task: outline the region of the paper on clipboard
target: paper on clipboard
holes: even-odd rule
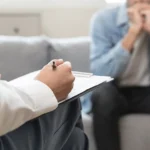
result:
[[[95,88],[101,84],[105,82],[110,82],[108,81],[114,80],[112,78],[104,76],[96,76],[91,73],[79,72],[73,71],[73,73],[75,77],[74,87],[72,91],[69,94],[67,98],[60,102],[61,103],[62,103],[68,100],[73,100],[80,97],[81,96],[91,91]],[[27,84],[32,80],[36,77],[35,76],[40,72],[38,71],[34,72],[33,72],[18,78],[11,81],[10,80],[10,84],[11,84],[17,87],[18,86],[21,84]]]
[[[60,102],[61,103],[62,103],[68,100],[73,100],[80,97],[96,88],[97,87],[101,84],[105,82],[109,82],[113,80],[111,77],[103,76],[96,76],[91,73],[79,72],[74,72],[73,70],[73,73],[75,77],[74,87],[72,91],[69,94],[67,98]]]

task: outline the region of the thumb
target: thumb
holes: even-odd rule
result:
[[[57,66],[58,66],[64,63],[63,59],[59,59],[55,61],[56,65]]]
[[[66,71],[70,71],[71,72],[72,70],[72,66],[70,62],[68,61],[65,62],[59,66],[58,67],[66,69]]]
[[[68,61],[64,62],[64,65],[67,65],[68,67],[72,67],[71,63]]]

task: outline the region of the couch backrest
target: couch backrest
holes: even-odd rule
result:
[[[56,58],[63,58],[66,62],[66,60],[71,62],[74,71],[79,71],[90,72],[90,67],[89,69],[90,64],[89,59],[89,52],[90,42],[90,38],[86,37],[76,37],[78,38],[61,39],[53,39],[49,40],[51,47],[51,59]]]
[[[45,38],[40,37],[32,37],[28,38],[22,37],[11,37],[1,36],[0,39],[0,72],[2,75],[2,79],[7,80],[11,80],[18,77],[33,71],[41,69],[44,65],[48,63],[50,59],[50,55],[48,47],[49,47],[49,45]]]
[[[90,39],[86,37],[79,38],[65,39],[52,39],[45,37],[32,37],[28,38],[24,37],[14,37],[0,36],[0,72],[2,75],[2,79],[7,80],[11,80],[18,77],[33,71],[39,70],[40,69],[52,59],[58,58],[62,58],[71,62],[72,64],[73,70],[78,71],[84,71],[89,72],[89,49]]]

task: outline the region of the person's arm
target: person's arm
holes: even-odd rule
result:
[[[0,136],[1,136],[17,128],[22,125],[28,121],[33,119],[41,115],[54,110],[58,106],[58,102],[55,97],[55,96],[48,86],[39,81],[35,80],[31,82],[25,86],[25,85],[19,88],[16,88],[7,82],[5,81],[0,81]]]
[[[17,128],[22,125],[28,121],[33,119],[39,116],[52,111],[58,106],[58,102],[60,102],[68,96],[73,87],[73,83],[75,79],[75,78],[72,73],[72,68],[70,62],[63,62],[63,60],[55,60],[57,67],[54,71],[51,64],[46,65],[43,68],[38,74],[35,78],[35,80],[30,80],[30,82],[15,85],[11,83],[9,83],[5,81],[0,80],[0,136],[1,136]]]
[[[107,18],[103,17],[103,14],[99,14],[95,15],[92,21],[91,35],[92,39],[91,50],[91,58],[90,56],[91,62],[91,69],[94,74],[101,75],[110,76],[116,78],[120,75],[127,65],[130,59],[132,49],[135,41],[137,37],[137,34],[134,34],[134,28],[130,28],[127,33],[125,37],[122,39],[114,46],[113,45],[111,37],[111,34],[115,34],[109,32],[111,27],[112,26],[105,22],[110,18]]]

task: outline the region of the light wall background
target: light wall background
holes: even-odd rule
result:
[[[108,6],[104,0],[0,0],[0,14],[7,13],[11,14],[16,13],[39,13],[41,17],[41,22],[42,34],[49,35],[47,36],[58,38],[71,37],[84,36],[88,36],[89,34],[89,30],[90,22],[91,18],[96,11],[103,9]]]
[[[42,16],[43,20],[42,20],[44,33],[54,37],[63,37],[82,36],[87,36],[89,33],[90,20],[93,15],[99,8],[58,8],[59,9],[51,9],[46,12],[44,12]]]

